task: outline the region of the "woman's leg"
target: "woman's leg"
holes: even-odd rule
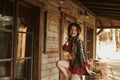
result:
[[[74,74],[72,74],[71,79],[72,80],[86,80],[84,79],[83,79],[82,75]]]
[[[69,78],[67,71],[67,70],[69,66],[69,61],[61,60],[60,59],[57,63],[57,66],[60,70],[60,72],[61,70],[67,79]]]

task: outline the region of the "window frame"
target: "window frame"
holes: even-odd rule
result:
[[[30,79],[27,80],[33,80],[35,79],[36,80],[36,78],[36,77],[35,77],[33,77],[37,75],[37,79],[38,79],[38,72],[35,71],[35,70],[39,71],[37,70],[38,68],[38,58],[34,57],[37,56],[38,56],[39,44],[39,37],[38,39],[39,31],[39,20],[40,16],[39,18],[40,14],[39,16],[40,12],[40,8],[29,3],[24,1],[18,0],[14,0],[13,4],[14,8],[13,16],[14,20],[13,26],[13,30],[4,29],[0,28],[0,31],[12,33],[12,47],[11,45],[12,49],[12,53],[11,56],[12,54],[11,58],[8,58],[0,59],[0,63],[2,62],[6,63],[4,62],[9,62],[11,64],[10,71],[11,69],[10,74],[10,76],[9,77],[13,79],[15,78],[15,74],[16,74],[15,68],[16,64],[15,65],[17,58],[16,59],[17,49],[17,43],[18,33],[21,31],[17,31],[17,27],[16,27],[18,23],[17,24],[17,19],[19,11],[18,8],[19,8],[19,4],[23,5],[27,7],[30,7],[32,11],[33,10],[35,10],[31,12],[34,12],[32,13],[37,15],[33,16],[32,15],[32,19],[33,25],[32,23],[33,28],[33,32],[32,33],[26,32],[24,33],[27,34],[32,34],[33,38],[32,36],[32,43],[33,41],[32,46],[32,55],[31,57],[27,57],[19,59],[17,60],[25,60],[29,59],[27,60],[31,59],[31,72],[32,70],[31,75],[32,75]],[[4,79],[7,77],[0,77],[0,79]],[[7,0],[5,3],[7,4]]]

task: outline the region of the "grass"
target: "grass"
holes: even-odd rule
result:
[[[113,71],[117,71],[120,70],[120,62],[110,62],[110,65]]]

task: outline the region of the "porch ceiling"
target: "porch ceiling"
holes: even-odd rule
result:
[[[102,28],[120,28],[120,0],[78,0],[78,1],[88,8],[90,10],[95,14],[96,14],[97,18],[97,27]]]

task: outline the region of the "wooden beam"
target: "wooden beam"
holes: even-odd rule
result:
[[[119,17],[120,19],[120,15],[118,14],[106,13],[95,13],[98,15],[105,15],[110,16]]]
[[[114,27],[114,26],[111,19],[109,19],[109,21],[112,27]]]
[[[97,33],[97,35],[103,31],[103,27],[102,29],[100,29]]]
[[[97,20],[102,27],[100,31],[97,32],[97,36],[102,30],[103,32],[103,25],[100,19],[98,17]],[[97,25],[97,27],[98,27],[98,26]]]
[[[93,5],[95,6],[91,5],[86,5],[88,8],[93,9],[99,9],[112,10],[120,10],[119,6],[118,8],[114,8],[111,6],[112,7],[108,6],[110,7],[105,6],[103,7],[104,6]]]
[[[96,14],[90,10],[90,9],[85,6],[87,5],[84,5],[80,2],[82,1],[76,0],[70,0],[73,2],[87,11],[93,15],[96,16]]]
[[[111,14],[101,13],[95,13],[98,15],[109,17],[113,17],[120,18],[120,15],[116,14],[115,16],[115,14]]]
[[[92,11],[93,9],[93,11],[98,10],[96,11],[100,10],[98,11],[104,11],[115,12],[120,12],[120,10],[115,10],[103,9],[99,8],[101,9],[95,8],[88,8]]]
[[[117,29],[115,28],[120,28],[120,26],[102,26],[97,26],[97,28],[103,28],[104,27],[104,30],[106,28],[110,28],[115,29],[113,28]]]
[[[82,3],[88,5],[99,5],[112,6],[120,6],[120,4],[116,3],[107,3],[99,2],[95,2],[89,1],[91,2],[87,1],[79,1]]]
[[[116,20],[120,20],[120,17],[111,16],[105,15],[99,15],[97,16],[108,18]]]
[[[78,18],[78,14],[69,9],[61,7],[60,6],[60,11],[64,13],[77,19]]]
[[[95,9],[91,10],[96,13],[105,13],[110,14],[108,13],[113,14],[120,14],[120,12],[116,11],[113,11],[101,10],[98,9],[94,10]]]

